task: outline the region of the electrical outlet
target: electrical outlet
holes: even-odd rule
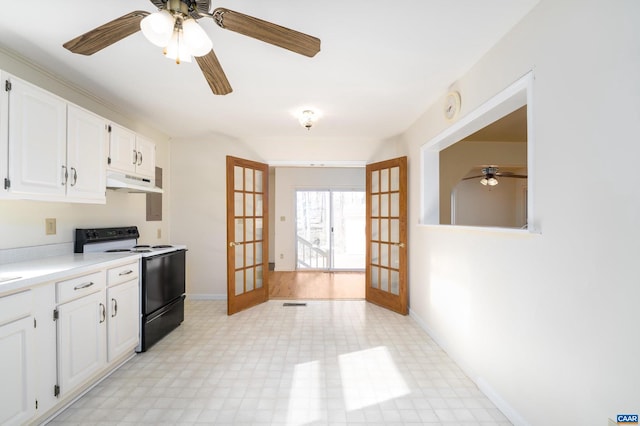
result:
[[[280,221],[282,222],[286,221],[286,217],[284,216],[280,216]]]
[[[280,259],[284,259],[284,256],[281,252],[280,257]]]
[[[162,232],[161,228],[158,228],[157,231],[157,239],[161,239],[162,237]]]
[[[56,233],[56,218],[46,218],[45,221],[45,231],[46,235],[55,235]]]

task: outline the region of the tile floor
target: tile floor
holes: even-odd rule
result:
[[[135,357],[53,420],[50,425],[91,424],[207,424],[224,425],[263,424],[286,425],[342,425],[346,424],[389,425],[425,424],[430,425],[509,425],[509,421],[478,389],[446,354],[410,317],[403,317],[362,301],[307,301],[307,307],[283,307],[283,302],[274,300],[230,317],[226,316],[226,301],[187,301],[185,323],[148,351]]]

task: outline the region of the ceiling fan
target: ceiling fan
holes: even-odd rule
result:
[[[526,179],[528,175],[515,174],[511,172],[499,172],[498,166],[489,166],[481,169],[481,175],[472,176],[463,178],[462,180],[467,180],[481,178],[480,183],[486,186],[494,186],[499,183],[496,177],[515,178],[522,178]]]
[[[311,58],[320,51],[320,40],[315,37],[266,21],[224,8],[216,8],[213,13],[209,13],[211,0],[149,0],[158,8],[158,12],[134,11],[100,26],[65,43],[63,47],[76,54],[91,55],[141,30],[148,40],[164,49],[164,54],[178,63],[182,61],[190,62],[192,56],[194,56],[213,93],[217,95],[225,95],[233,91],[213,50],[210,39],[196,21],[203,17],[209,17],[220,27],[245,35]]]

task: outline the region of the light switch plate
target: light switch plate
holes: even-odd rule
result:
[[[55,235],[56,233],[56,219],[54,218],[46,218],[45,221],[45,231],[46,235]]]

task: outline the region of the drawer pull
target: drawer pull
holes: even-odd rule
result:
[[[128,275],[133,273],[133,270],[127,270],[129,271],[124,271],[119,273],[119,277],[120,276]]]
[[[74,290],[79,290],[84,289],[90,287],[94,285],[94,282],[85,282],[87,283],[80,284],[74,287]]]

